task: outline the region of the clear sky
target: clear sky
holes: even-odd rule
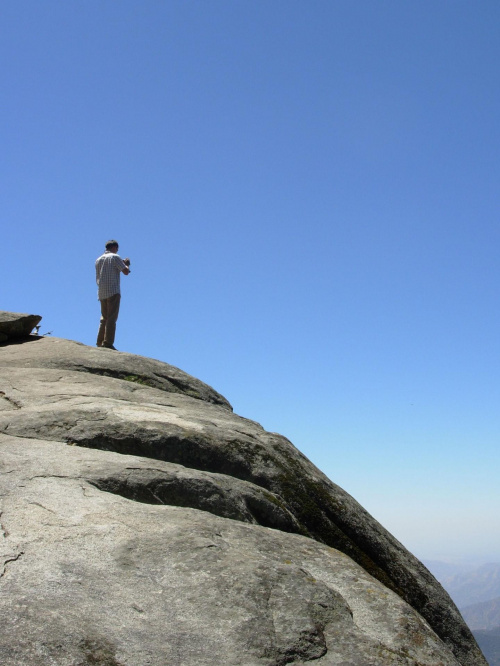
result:
[[[288,437],[334,481],[346,489],[420,558],[500,559],[500,359],[499,350],[500,4],[495,0],[100,0],[4,0],[0,4],[0,121],[1,309],[43,314],[42,331],[94,345],[99,316],[93,263],[109,237],[120,240],[120,254],[131,258],[132,275],[122,278],[122,305],[115,343],[118,349],[162,359],[213,385],[231,401],[236,412]]]

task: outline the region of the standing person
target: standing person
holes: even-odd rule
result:
[[[96,280],[98,287],[98,297],[101,307],[101,319],[96,343],[98,347],[104,347],[115,350],[114,343],[116,325],[120,304],[120,272],[127,276],[130,272],[130,258],[123,259],[117,254],[119,247],[117,240],[109,240],[105,246],[106,252],[95,261],[96,275]]]

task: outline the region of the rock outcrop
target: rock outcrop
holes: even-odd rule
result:
[[[0,343],[4,342],[8,340],[21,339],[25,338],[30,335],[34,328],[38,325],[42,318],[42,316],[19,313],[13,313],[4,311],[0,311]]]
[[[271,666],[309,662],[363,666],[383,664],[480,666],[486,663],[454,604],[426,568],[344,491],[329,480],[286,439],[234,414],[227,400],[200,381],[167,364],[126,353],[88,347],[73,341],[31,337],[29,342],[0,345],[0,446],[2,466],[0,552],[0,602],[6,622],[0,636],[0,663],[10,666],[23,664],[155,666],[214,666],[218,665]]]

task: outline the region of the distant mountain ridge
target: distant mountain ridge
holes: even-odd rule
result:
[[[489,631],[475,631],[474,634],[483,653],[487,658],[489,666],[500,666],[500,627]]]
[[[466,607],[461,609],[462,615],[470,628],[474,631],[477,630],[485,630],[487,631],[500,628],[500,596],[495,599]]]
[[[447,591],[461,610],[473,605],[491,601],[500,596],[500,562],[485,564],[476,568],[462,567],[444,562],[426,561],[425,564]]]
[[[487,658],[489,666],[500,666],[500,563],[490,563],[477,567],[470,565],[461,565],[438,561],[424,561],[425,564],[447,591],[455,602],[460,610],[464,619],[472,631],[483,653]]]

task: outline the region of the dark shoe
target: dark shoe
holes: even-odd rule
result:
[[[103,348],[107,348],[112,350],[116,350],[117,352],[117,350],[113,345],[109,345],[103,344],[102,346]]]

